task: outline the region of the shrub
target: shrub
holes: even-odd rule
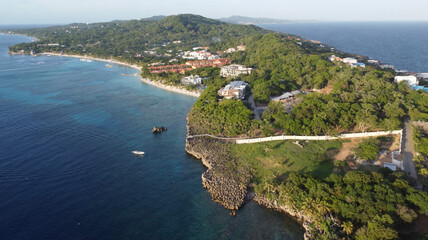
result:
[[[355,152],[356,156],[362,159],[369,160],[373,160],[377,158],[379,150],[378,143],[379,145],[380,141],[376,139],[371,138],[369,139],[364,141],[358,145],[357,149],[355,149]]]

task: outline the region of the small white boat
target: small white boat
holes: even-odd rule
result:
[[[133,154],[141,156],[145,154],[143,151],[133,150],[135,151],[132,151]]]

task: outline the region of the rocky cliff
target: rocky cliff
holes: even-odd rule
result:
[[[318,231],[310,226],[315,221],[308,215],[306,215],[292,206],[281,205],[276,201],[272,201],[265,197],[257,195],[248,191],[248,187],[251,179],[251,168],[240,163],[239,159],[235,159],[229,152],[228,146],[233,143],[207,137],[200,137],[190,138],[188,137],[186,141],[186,151],[197,158],[202,160],[202,163],[208,168],[206,172],[202,174],[202,185],[210,192],[213,199],[221,204],[226,208],[233,211],[239,209],[248,200],[252,199],[261,205],[274,210],[288,214],[296,218],[297,221],[301,222],[305,230],[304,239],[315,239],[313,236],[313,231]],[[188,136],[192,135],[191,126],[187,125]]]
[[[186,142],[186,151],[197,158],[201,159],[204,165],[208,168],[206,172],[202,174],[202,184],[211,194],[213,199],[221,204],[230,210],[236,210],[243,205],[247,192],[247,186],[250,180],[248,172],[241,168],[233,169],[236,164],[235,159],[228,154],[227,145],[228,143],[223,141],[206,137],[200,137],[196,138],[188,138]]]

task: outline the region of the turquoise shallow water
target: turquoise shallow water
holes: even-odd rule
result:
[[[200,161],[186,154],[184,149],[186,132],[185,118],[196,98],[164,91],[140,82],[138,77],[121,76],[121,73],[135,73],[134,69],[114,65],[108,69],[103,62],[82,62],[78,59],[50,56],[11,56],[7,54],[7,46],[30,40],[21,36],[0,35],[0,239],[302,239],[303,231],[299,224],[282,214],[270,211],[253,203],[247,204],[234,218],[220,205],[212,201],[208,192],[201,187],[201,175],[205,170]],[[168,126],[168,131],[160,135],[152,135],[151,128],[156,125]],[[136,149],[144,150],[147,154],[142,159],[130,153]]]

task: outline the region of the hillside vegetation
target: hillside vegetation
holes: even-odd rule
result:
[[[238,38],[253,34],[260,34],[268,31],[252,25],[237,25],[225,23],[195,15],[185,14],[174,16],[125,21],[115,21],[102,23],[86,24],[71,24],[69,25],[35,29],[24,29],[10,30],[15,33],[25,34],[37,37],[39,41],[33,43],[19,44],[10,48],[10,50],[16,52],[20,50],[40,52],[52,51],[83,55],[86,54],[98,57],[110,57],[119,58],[123,61],[134,63],[145,63],[157,57],[135,57],[136,54],[143,54],[145,50],[156,49],[161,53],[165,53],[167,50],[188,49],[199,46],[210,46],[216,43]],[[57,42],[60,46],[41,46],[44,44],[56,44]],[[180,41],[180,43],[173,44],[174,41]],[[162,56],[157,58],[162,61]]]
[[[234,25],[194,15],[179,15],[138,20],[90,24],[76,24],[38,29],[11,30],[14,32],[38,37],[39,41],[10,47],[11,52],[57,52],[115,59],[126,62],[140,64],[143,76],[169,84],[179,84],[181,77],[196,74],[208,78],[203,81],[206,88],[192,108],[188,116],[188,135],[205,134],[232,137],[257,137],[278,134],[301,135],[333,135],[345,132],[360,132],[401,128],[403,119],[408,116],[416,120],[428,120],[428,95],[421,91],[413,91],[404,83],[394,83],[394,73],[389,70],[382,70],[370,65],[365,68],[352,67],[338,62],[332,63],[326,58],[334,53],[344,57],[352,55],[333,51],[329,48],[292,35],[271,32],[252,25]],[[344,171],[335,168],[330,156],[342,146],[339,141],[309,143],[277,142],[246,145],[236,145],[218,140],[196,137],[187,139],[186,150],[203,159],[208,168],[203,177],[203,183],[211,192],[214,198],[221,202],[230,209],[238,209],[244,202],[247,191],[253,191],[258,201],[268,206],[277,205],[286,206],[305,217],[314,239],[396,239],[398,235],[397,226],[407,226],[416,220],[417,215],[428,211],[428,194],[411,187],[404,174],[382,170],[378,172]],[[241,44],[245,45],[247,49],[222,55],[237,64],[242,64],[254,69],[253,74],[232,78],[224,78],[219,75],[219,69],[212,67],[197,68],[183,74],[168,72],[150,73],[147,65],[159,62],[164,65],[184,51],[197,47],[209,47],[212,54]],[[259,120],[255,119],[247,101],[221,99],[216,92],[228,83],[238,79],[249,83],[247,97],[252,94],[256,103],[268,107]],[[292,109],[288,109],[282,103],[271,101],[271,97],[297,89],[308,90],[307,94],[299,94]],[[361,149],[370,149],[357,153],[365,155],[371,149],[362,144]],[[416,148],[423,153],[425,145]],[[180,58],[174,62],[182,63],[186,61]],[[326,88],[330,91],[311,91]]]

